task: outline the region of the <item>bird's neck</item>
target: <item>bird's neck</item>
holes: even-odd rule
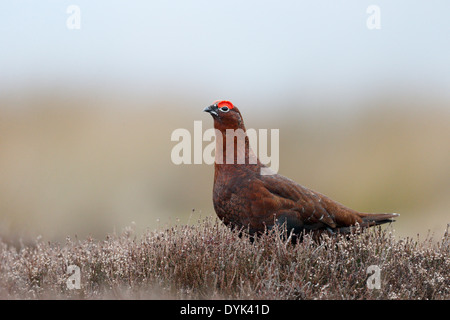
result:
[[[263,166],[256,155],[251,148],[245,127],[241,126],[240,128],[232,129],[228,129],[216,128],[216,137],[215,170],[217,175],[222,170],[226,170],[229,168],[235,168],[239,167],[245,169],[257,170]]]

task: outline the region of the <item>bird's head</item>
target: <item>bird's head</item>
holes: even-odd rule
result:
[[[241,129],[245,130],[243,120],[240,112],[237,107],[233,105],[230,101],[224,100],[218,100],[213,102],[213,104],[205,108],[203,111],[211,114],[214,120],[214,127],[221,130],[232,129]]]

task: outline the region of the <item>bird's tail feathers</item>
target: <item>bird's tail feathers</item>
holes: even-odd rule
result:
[[[361,217],[362,221],[359,225],[360,226],[354,225],[344,227],[340,227],[335,230],[336,231],[343,234],[346,234],[354,232],[360,228],[364,228],[394,222],[394,218],[398,217],[400,215],[396,213],[380,213],[374,214],[362,213],[357,214]],[[330,232],[333,233],[335,232]]]
[[[388,223],[394,222],[396,217],[400,216],[400,214],[396,213],[382,213],[372,214],[364,213],[360,213],[359,215],[362,219],[362,226],[368,226],[366,227],[373,226]]]

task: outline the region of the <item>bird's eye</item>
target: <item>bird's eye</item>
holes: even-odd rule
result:
[[[228,107],[224,106],[225,107],[221,107],[220,110],[223,112],[228,112],[230,109]]]

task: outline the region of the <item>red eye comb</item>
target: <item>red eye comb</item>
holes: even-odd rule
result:
[[[219,108],[223,108],[222,107],[226,106],[230,109],[233,109],[234,105],[229,101],[223,100],[217,100],[213,102],[213,104],[217,104],[218,109]]]

